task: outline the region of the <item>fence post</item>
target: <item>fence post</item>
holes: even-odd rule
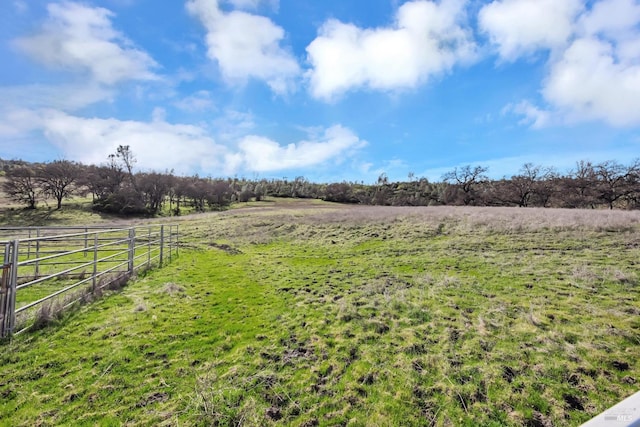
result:
[[[173,225],[169,225],[169,230],[168,243],[167,248],[168,246],[168,257],[170,263],[172,259],[172,243],[173,229]]]
[[[85,227],[84,232],[84,254],[85,258],[87,256],[88,242],[88,227]]]
[[[15,303],[17,279],[18,245],[18,241],[14,240],[5,245],[4,260],[2,268],[2,274],[0,284],[0,337],[7,337],[12,334],[15,324]]]
[[[19,248],[19,241],[15,239],[12,243],[13,247],[12,252],[10,286],[9,306],[10,310],[9,327],[9,334],[12,334],[15,326],[15,310],[18,272]]]
[[[134,271],[134,265],[135,243],[135,230],[136,229],[133,228],[129,229],[129,236],[128,263],[128,270],[130,275],[133,275]]]
[[[36,238],[37,236],[36,245],[36,253],[35,272],[35,279],[39,278],[39,267],[40,249],[40,228],[36,228]]]
[[[8,299],[9,289],[9,280],[11,273],[10,257],[11,243],[5,243],[4,256],[2,268],[2,275],[0,279],[0,337],[4,338],[4,337],[8,336],[9,309]]]
[[[163,262],[164,236],[164,225],[160,225],[160,243],[159,250],[160,248],[159,261],[159,267],[162,267]]]
[[[152,246],[151,242],[152,238],[152,228],[151,224],[148,228],[148,238],[147,247],[148,253],[147,268],[151,268],[151,254]]]
[[[95,293],[97,275],[97,271],[98,251],[98,234],[99,233],[95,232],[94,237],[94,250],[93,265],[92,286],[92,291],[94,291]]]

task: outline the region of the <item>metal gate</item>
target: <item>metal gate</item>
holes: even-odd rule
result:
[[[13,332],[15,325],[15,310],[17,275],[18,249],[18,240],[4,243],[4,257],[2,267],[2,274],[0,280],[0,338],[4,338],[10,336]]]
[[[21,333],[29,328],[41,313],[45,313],[53,307],[58,313],[93,293],[132,276],[138,271],[156,266],[161,267],[178,254],[178,225],[168,224],[151,224],[144,226],[122,228],[102,227],[70,227],[48,228],[40,227],[35,230],[36,237],[19,238],[21,234],[31,236],[32,229],[11,228],[12,238],[0,242],[2,273],[0,279],[0,339]]]

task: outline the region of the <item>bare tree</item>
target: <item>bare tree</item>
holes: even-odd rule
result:
[[[77,163],[65,160],[60,160],[45,164],[38,170],[38,179],[42,190],[45,195],[53,197],[57,202],[57,209],[60,209],[64,198],[69,198],[73,193],[74,189],[73,185],[78,179],[80,175],[80,169]]]
[[[459,168],[455,167],[453,171],[445,173],[442,178],[445,182],[455,185],[463,191],[463,201],[464,205],[474,204],[475,198],[475,192],[476,188],[479,184],[488,180],[487,176],[484,174],[488,171],[487,167],[467,165]]]
[[[115,160],[115,156],[109,156],[110,164],[99,166],[91,165],[85,168],[78,180],[76,184],[86,187],[92,193],[94,201],[97,199],[103,199],[119,191],[125,178],[125,173],[121,167]]]
[[[629,175],[629,169],[623,165],[615,161],[605,161],[595,166],[595,172],[598,179],[597,192],[597,198],[606,203],[609,209],[613,209],[616,202],[629,194],[629,190],[627,179]]]
[[[35,172],[33,168],[25,166],[19,166],[9,170],[6,174],[7,179],[3,184],[3,190],[12,200],[26,204],[28,209],[35,209],[40,194],[42,194],[41,190],[38,185]]]
[[[520,173],[503,182],[507,193],[504,198],[508,202],[516,204],[520,207],[526,207],[536,204],[542,206],[547,206],[554,191],[554,181],[556,174],[552,168],[548,168],[530,163],[526,163],[520,168]]]
[[[133,172],[133,167],[137,161],[129,145],[119,145],[116,152],[116,157],[122,162],[124,166],[127,171],[131,184],[136,191],[139,191],[137,184],[136,178]]]
[[[636,209],[640,207],[640,158],[636,158],[627,168],[626,181],[627,192],[626,190],[625,200],[627,203],[627,207],[632,209]]]
[[[559,179],[560,188],[558,193],[564,206],[572,208],[594,208],[596,203],[595,189],[598,182],[598,178],[596,174],[595,168],[591,162],[582,160],[576,163],[575,169],[570,171],[568,176],[563,177]]]

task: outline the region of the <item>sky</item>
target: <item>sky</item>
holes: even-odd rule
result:
[[[70,160],[101,165],[121,145],[129,145],[137,160],[138,170],[216,177],[287,178],[302,176],[314,182],[354,181],[372,183],[383,173],[391,180],[407,180],[409,175],[439,181],[445,172],[466,165],[486,166],[491,178],[511,177],[526,163],[551,167],[566,174],[580,159],[596,163],[612,159],[627,164],[640,156],[640,0],[174,0],[89,0],[79,1],[1,0],[0,15],[0,158],[33,161]]]

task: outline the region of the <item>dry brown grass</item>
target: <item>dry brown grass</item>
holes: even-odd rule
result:
[[[359,221],[386,222],[410,219],[420,222],[431,223],[441,221],[451,221],[460,222],[470,227],[485,227],[499,231],[534,231],[542,229],[592,229],[598,231],[619,231],[636,227],[640,222],[640,211],[602,210],[539,208],[483,207],[444,206],[434,207],[397,207],[375,206],[356,206],[346,207],[342,206],[334,210],[326,209],[310,216],[320,222],[348,222]]]
[[[560,233],[585,233],[584,238],[589,240],[592,233],[623,232],[625,244],[631,247],[640,246],[636,231],[640,228],[640,211],[559,209],[490,207],[458,207],[452,206],[430,207],[396,207],[345,205],[305,200],[288,201],[284,203],[277,202],[265,203],[265,207],[252,207],[173,218],[181,223],[181,232],[184,236],[183,241],[199,242],[188,246],[199,247],[212,244],[265,243],[281,239],[312,240],[322,243],[344,242],[347,235],[350,242],[363,241],[371,238],[386,239],[435,237],[442,234],[493,233],[516,236],[523,233],[550,231]]]

